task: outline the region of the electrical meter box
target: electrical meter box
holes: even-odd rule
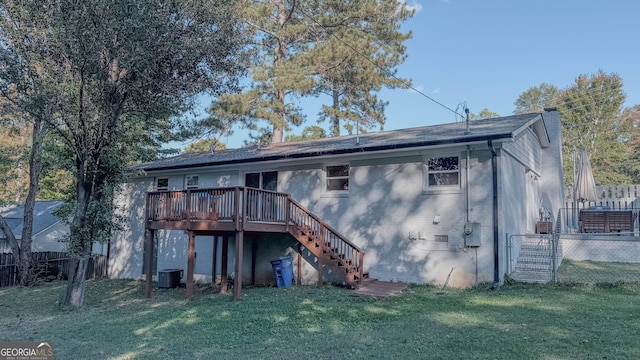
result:
[[[464,228],[464,242],[465,247],[479,247],[481,244],[481,228],[480,223],[474,222],[468,222],[470,223],[465,223]]]

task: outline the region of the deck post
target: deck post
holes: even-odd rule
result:
[[[359,276],[358,285],[361,287],[363,283],[364,269],[364,254],[362,251],[358,251],[358,278]]]
[[[152,298],[152,288],[153,270],[153,266],[154,236],[155,230],[147,229],[148,235],[147,234],[146,253],[146,275],[145,298]]]
[[[256,267],[257,247],[257,240],[253,235],[251,238],[251,285],[254,286],[255,284]]]
[[[190,220],[191,222],[191,194],[189,189],[186,190],[185,210],[185,219],[187,223],[187,226],[191,227]]]
[[[241,199],[240,194],[240,188],[236,187],[234,190],[234,198],[235,198],[233,211],[234,215],[235,230],[238,231],[240,228],[241,224],[240,203]],[[247,206],[243,204],[243,208]]]
[[[194,287],[194,278],[195,256],[195,233],[192,231],[188,231],[188,255],[187,272],[186,287],[185,298],[188,299],[192,298]]]
[[[297,245],[298,254],[297,261],[297,269],[296,284],[299,285],[301,284],[302,264],[302,251],[303,251],[301,242],[300,244],[299,242]]]
[[[217,258],[218,238],[218,236],[214,235],[213,238],[212,269],[212,284],[211,282],[212,287],[216,285],[216,278]]]
[[[289,232],[290,229],[289,229],[291,213],[291,197],[289,194],[286,196],[285,215],[285,231],[288,232]]]
[[[244,231],[236,231],[236,249],[235,272],[234,285],[233,292],[235,301],[241,299],[242,278],[243,258],[243,249]]]
[[[228,250],[229,236],[224,234],[222,243],[221,266],[221,283],[220,294],[226,294],[228,289]]]
[[[320,243],[319,253],[318,258],[318,274],[317,287],[322,287],[323,283],[323,272],[325,247],[326,247],[324,235],[324,226],[320,225],[319,229],[318,240]]]

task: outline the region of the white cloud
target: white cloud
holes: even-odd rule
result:
[[[432,94],[436,94],[440,93],[440,89],[438,88],[436,88],[432,90],[431,93]]]

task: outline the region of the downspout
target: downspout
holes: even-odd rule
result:
[[[496,289],[499,285],[500,281],[499,274],[499,234],[498,211],[498,180],[497,157],[497,152],[493,145],[492,140],[488,140],[488,146],[490,149],[492,157],[492,176],[493,198],[493,229],[494,261],[494,280],[492,288]]]
[[[470,185],[469,181],[470,177],[469,173],[470,171],[470,147],[468,144],[466,147],[466,155],[465,178],[465,184],[466,192],[465,190],[466,197],[465,202],[466,200],[466,223],[471,223],[470,214]],[[475,284],[478,285],[479,274],[478,271],[478,263],[477,248],[475,248]]]
[[[469,161],[470,163],[470,147],[468,144],[466,147],[466,163],[465,174],[466,200],[466,222],[469,223],[470,221],[470,193],[469,195],[470,187],[469,181],[470,175],[469,177],[470,166]]]

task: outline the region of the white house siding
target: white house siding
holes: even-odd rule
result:
[[[464,148],[458,148],[436,153],[407,152],[406,156],[382,159],[358,160],[354,157],[344,158],[342,162],[333,160],[330,164],[349,163],[351,168],[349,190],[347,195],[336,195],[324,192],[323,165],[317,165],[315,169],[294,170],[290,172],[282,172],[281,190],[287,192],[365,251],[365,269],[370,272],[370,276],[383,280],[445,284],[453,286],[470,286],[476,283],[476,259],[478,259],[478,281],[491,281],[493,274],[492,226],[485,214],[491,214],[492,195],[491,188],[491,163],[488,150],[480,148],[480,152],[474,151],[471,157],[470,189],[471,201],[470,220],[480,222],[482,245],[476,249],[464,247],[463,226],[466,221],[464,171],[466,161]],[[444,191],[424,191],[424,156],[439,156],[443,154],[461,156],[460,188]],[[448,242],[436,242],[436,235],[448,235]],[[440,221],[434,223],[436,216]]]
[[[549,147],[542,149],[541,154],[541,176],[539,180],[540,201],[542,206],[551,210],[554,221],[557,217],[559,209],[564,206],[563,198],[565,200],[562,151],[561,121],[557,112],[547,112],[543,114],[543,119],[549,136],[550,142]]]
[[[118,191],[114,202],[116,205],[115,211],[117,216],[123,217],[125,221],[121,230],[116,232],[111,242],[111,247],[109,263],[109,276],[113,278],[141,278],[142,274],[143,254],[145,235],[145,212],[146,192],[154,189],[153,178],[138,178],[132,180],[128,183],[121,186]]]
[[[541,152],[539,140],[533,130],[529,127],[516,136],[513,141],[504,143],[502,149],[510,154],[515,159],[523,164],[527,168],[533,171],[534,173],[539,175],[541,170]]]

